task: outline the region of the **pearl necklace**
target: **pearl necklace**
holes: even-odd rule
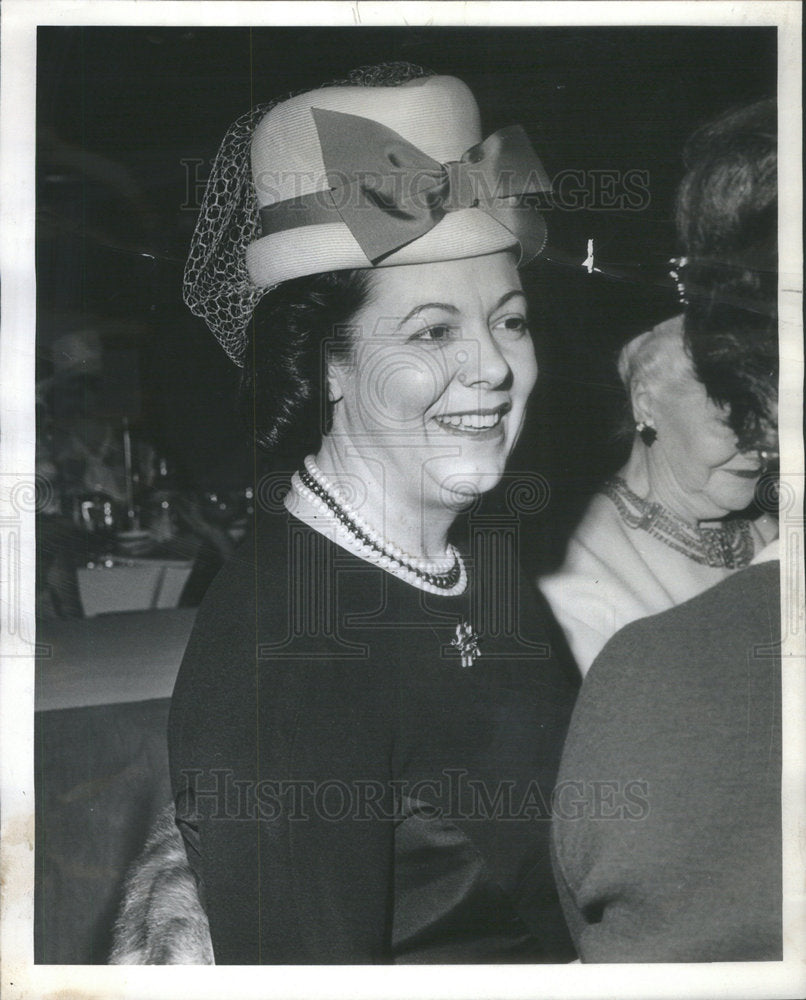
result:
[[[445,596],[455,596],[463,593],[467,585],[467,576],[464,562],[456,548],[449,544],[444,558],[432,561],[411,556],[377,534],[352,507],[337,487],[329,481],[315,463],[312,455],[305,458],[305,468],[296,472],[291,482],[294,490],[311,505],[323,512],[328,512],[336,518],[336,527],[350,543],[350,548],[363,558],[422,590]]]

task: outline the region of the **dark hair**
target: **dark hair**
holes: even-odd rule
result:
[[[714,401],[729,408],[729,424],[737,435],[740,450],[767,449],[774,446],[777,430],[778,341],[774,329],[760,327],[747,323],[740,327],[738,319],[732,322],[726,315],[717,319],[711,314],[705,318],[707,328],[704,334],[695,328],[689,337],[692,360],[698,377]],[[715,329],[721,323],[725,324],[725,329]]]
[[[322,434],[328,427],[326,361],[348,360],[353,341],[350,321],[368,300],[373,271],[361,269],[322,273],[286,281],[266,295],[256,308],[250,327],[240,391],[243,416],[257,445],[267,451],[276,451],[285,445],[290,433],[294,439],[291,450],[299,457],[317,448]]]
[[[730,112],[701,128],[691,136],[684,149],[683,157],[687,172],[678,191],[676,214],[677,228],[685,253],[694,263],[732,265],[737,269],[764,273],[777,265],[777,116],[775,100],[765,100]]]
[[[678,193],[676,216],[679,237],[688,260],[683,272],[686,297],[685,333],[696,374],[714,401],[729,408],[729,421],[743,449],[762,447],[774,432],[776,417],[778,358],[777,306],[777,126],[775,101],[765,100],[729,113],[698,130],[685,146],[684,160],[688,169]]]

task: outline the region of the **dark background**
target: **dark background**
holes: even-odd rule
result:
[[[676,312],[676,300],[657,265],[676,251],[672,221],[674,190],[682,174],[681,147],[694,128],[730,107],[776,93],[776,29],[707,28],[104,28],[40,27],[38,61],[38,376],[50,375],[53,340],[72,329],[100,328],[104,344],[105,405],[109,417],[129,416],[135,431],[172,458],[187,489],[230,489],[247,484],[255,467],[234,403],[238,374],[207,330],[181,303],[181,273],[210,161],[228,125],[253,104],[341,77],[355,65],[405,59],[466,80],[480,103],[486,133],[518,121],[526,127],[551,177],[568,170],[647,171],[649,202],[635,212],[601,204],[549,212],[550,241],[556,257],[582,263],[588,238],[594,238],[598,261],[630,267],[630,280],[608,280],[571,266],[544,264],[524,274],[534,304],[541,372],[535,400],[512,467],[539,471],[550,483],[550,502],[537,518],[526,518],[524,558],[528,569],[547,568],[561,557],[564,541],[592,488],[625,457],[613,435],[623,404],[613,365],[618,348],[631,336]]]

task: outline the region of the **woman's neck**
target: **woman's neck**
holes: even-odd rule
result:
[[[313,460],[326,478],[348,498],[351,509],[385,540],[415,558],[438,559],[446,554],[448,532],[457,514],[447,508],[427,509],[414,492],[392,493],[385,486],[379,463],[354,453],[343,455],[341,450],[330,445],[327,438]]]
[[[679,486],[659,450],[656,455],[650,454],[650,449],[637,439],[627,462],[618,474],[635,494],[648,501],[661,504],[665,509],[695,527],[703,519],[699,516],[690,499]]]

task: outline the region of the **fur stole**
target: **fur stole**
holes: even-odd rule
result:
[[[109,964],[153,965],[162,964],[214,964],[208,921],[200,901],[194,876],[188,864],[182,837],[175,823],[175,809],[172,803],[162,810],[141,854],[131,866],[125,879],[123,902],[115,926]]]

